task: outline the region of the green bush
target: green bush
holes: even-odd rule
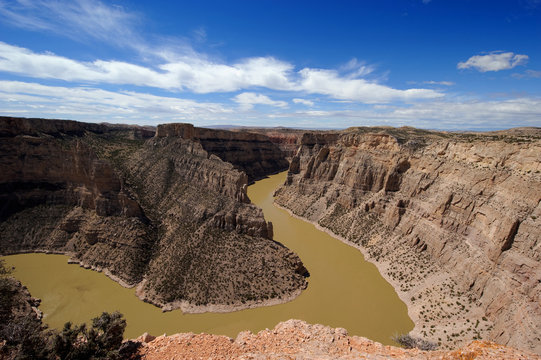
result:
[[[120,359],[119,350],[122,344],[124,331],[127,323],[119,312],[109,313],[104,312],[98,317],[92,319],[92,325],[88,330],[85,324],[73,327],[71,323],[66,323],[62,331],[54,335],[52,342],[53,353],[63,359],[69,360],[102,359]]]

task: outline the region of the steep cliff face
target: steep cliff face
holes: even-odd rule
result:
[[[128,285],[139,282],[149,257],[149,251],[153,238],[144,215],[139,205],[127,192],[111,163],[98,157],[84,139],[86,133],[101,136],[108,130],[102,125],[38,119],[24,119],[2,118],[1,123],[0,162],[2,170],[0,174],[0,196],[2,207],[0,211],[0,247],[2,254],[34,250],[72,253],[77,260],[100,269],[105,268]]]
[[[224,161],[233,164],[235,168],[245,172],[248,176],[250,182],[274,173],[287,169],[289,165],[284,152],[266,136],[246,131],[236,132],[223,130],[200,128],[195,127],[190,124],[165,124],[158,127],[156,137],[175,136],[196,141],[200,143],[205,151],[218,157]]]
[[[238,309],[282,297],[291,298],[307,285],[301,260],[286,248],[272,241],[272,225],[265,222],[261,210],[250,204],[246,194],[247,175],[203,149],[200,142],[170,134],[153,137],[151,129],[35,119],[0,118],[0,161],[3,171],[0,175],[0,253],[5,254],[30,251],[40,251],[66,253],[84,266],[103,271],[127,287],[138,285],[138,293],[144,299],[169,309],[182,306],[185,310],[196,311],[203,305],[219,305],[221,310]]]
[[[191,305],[229,305],[235,308],[241,308],[280,296],[296,294],[307,285],[303,276],[305,271],[300,259],[286,248],[272,241],[272,224],[266,223],[261,210],[250,203],[246,194],[247,176],[219,158],[206,152],[200,143],[173,134],[157,137],[148,142],[127,164],[130,185],[149,217],[158,221],[161,236],[144,282],[139,287],[140,296],[162,306],[169,308],[179,306],[186,310],[199,311]],[[202,307],[198,310],[219,310],[223,308],[215,307]]]
[[[540,218],[541,214],[541,131],[485,134],[450,134],[407,129],[352,129],[339,134],[306,134],[302,139],[297,155],[292,159],[287,181],[276,193],[277,203],[310,220],[317,222],[361,249],[382,271],[409,306],[410,315],[416,324],[414,334],[445,345],[456,344],[479,337],[541,353],[541,308],[540,304],[541,284]]]
[[[244,128],[241,130],[235,130],[238,131],[243,131],[261,134],[267,136],[269,140],[277,146],[285,155],[289,162],[295,155],[299,146],[301,137],[306,133],[306,130],[293,129],[287,128]]]

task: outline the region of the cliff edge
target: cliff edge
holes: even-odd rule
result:
[[[278,324],[273,330],[266,329],[256,334],[247,331],[239,333],[235,340],[224,336],[191,333],[157,337],[143,336],[136,340],[141,344],[138,355],[143,359],[150,360],[177,359],[310,359],[406,359],[487,360],[523,359],[535,360],[541,358],[531,353],[514,349],[486,341],[475,341],[459,349],[448,351],[423,351],[416,349],[405,349],[381,344],[362,337],[348,335],[345,329],[333,328],[321,325],[311,325],[299,320],[290,320]]]

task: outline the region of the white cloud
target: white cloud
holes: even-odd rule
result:
[[[470,130],[504,129],[521,126],[539,126],[539,120],[541,116],[541,98],[522,98],[497,101],[470,100],[466,101],[439,101],[419,103],[410,106],[394,105],[374,105],[362,110],[299,111],[291,113],[272,114],[274,118],[293,120],[297,123],[304,123],[311,127],[323,127],[343,128],[354,126],[374,126],[379,125],[402,126],[410,126],[429,129]]]
[[[369,82],[363,79],[350,79],[339,76],[338,72],[333,70],[315,69],[306,68],[299,71],[302,79],[300,81],[300,89],[309,93],[317,93],[331,96],[333,98],[343,100],[352,100],[364,103],[380,103],[389,102],[394,100],[409,101],[424,99],[432,99],[441,97],[444,95],[438,91],[427,89],[416,89],[400,90],[375,83]]]
[[[261,94],[257,94],[252,92],[246,92],[239,94],[232,99],[239,104],[241,110],[249,110],[253,108],[257,104],[267,105],[275,107],[284,108],[288,107],[288,103],[284,101],[276,101],[271,99],[267,96]]]
[[[160,65],[155,69],[119,61],[97,60],[93,62],[83,62],[77,61],[49,53],[43,54],[38,54],[26,49],[0,42],[0,71],[4,71],[37,78],[50,78],[68,81],[80,81],[96,83],[128,84],[140,86],[147,86],[165,89],[189,90],[198,93],[223,92],[235,91],[248,87],[259,86],[279,90],[292,88],[288,75],[293,65],[269,57],[263,58],[249,58],[232,65],[215,63],[202,59],[185,57],[179,58],[175,61]]]
[[[240,117],[238,110],[217,103],[197,101],[130,91],[115,92],[89,87],[69,87],[53,86],[15,81],[0,81],[0,115],[15,115],[33,117],[66,118],[84,121],[98,122],[102,121],[147,124],[187,121],[200,125],[223,124],[234,124],[252,126],[290,126],[294,124],[308,128],[317,128],[342,127],[371,125],[412,126],[424,128],[460,130],[473,129],[500,129],[518,126],[538,126],[541,115],[541,98],[526,98],[486,101],[481,100],[424,102],[407,105],[392,104],[380,105],[363,105],[362,109],[353,110],[334,110],[330,109],[287,112],[287,102],[273,100],[264,95],[253,93],[243,93],[234,98],[240,106],[241,110],[250,110],[255,103],[275,107],[272,112],[243,113]]]
[[[515,54],[512,52],[495,52],[485,55],[477,55],[470,57],[467,61],[457,63],[457,69],[463,69],[474,68],[480,72],[497,71],[511,69],[519,65],[523,65],[527,62],[529,58],[527,55]]]
[[[314,102],[310,100],[298,98],[294,98],[292,99],[293,103],[298,104],[302,104],[310,107],[314,106]]]
[[[153,95],[144,93],[126,91],[122,92],[116,92],[88,87],[75,87],[75,88],[45,85],[15,81],[0,81],[0,106],[3,114],[8,115],[12,112],[29,116],[74,118],[78,120],[109,121],[113,118],[120,116],[125,119],[134,119],[141,123],[187,120],[193,121],[219,118],[224,115],[232,114],[233,110],[220,104]],[[151,120],[157,116],[158,120]]]
[[[67,2],[59,0],[16,0],[9,2],[0,0],[0,20],[19,27],[50,31],[76,39],[92,38],[119,46],[128,46],[140,52],[145,63],[139,64],[107,59],[97,59],[93,61],[82,61],[47,52],[38,54],[32,50],[0,42],[0,70],[22,76],[43,79],[55,79],[75,83],[130,85],[163,89],[170,91],[185,91],[199,94],[242,91],[256,88],[327,95],[331,100],[350,101],[368,103],[385,103],[396,100],[411,101],[443,97],[441,92],[429,89],[396,89],[363,78],[372,73],[375,69],[354,58],[337,70],[307,68],[295,70],[295,65],[270,56],[245,58],[231,63],[216,61],[198,52],[181,40],[173,39],[150,42],[142,38],[135,25],[141,21],[139,16],[118,6],[109,6],[97,0],[76,0]],[[203,42],[207,34],[202,27],[193,31],[195,38]]]
[[[255,57],[245,59],[231,65],[222,63],[213,62],[202,57],[168,55],[171,61],[152,68],[120,61],[96,60],[92,62],[82,62],[49,53],[39,54],[27,49],[0,42],[0,70],[34,78],[51,79],[96,83],[123,84],[152,87],[170,90],[190,91],[196,93],[231,92],[256,87],[262,87],[274,90],[301,91],[327,95],[332,98],[342,100],[351,100],[366,103],[388,102],[394,100],[410,101],[437,98],[444,95],[440,92],[428,89],[417,89],[399,90],[362,79],[341,76],[336,70],[306,68],[294,73],[292,64],[278,60],[272,57]]]

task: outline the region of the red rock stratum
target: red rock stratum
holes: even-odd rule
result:
[[[154,339],[146,336],[147,343],[143,342],[143,336],[138,339],[142,344],[139,353],[144,360],[181,359],[308,359],[433,359],[457,360],[476,359],[480,360],[511,359],[541,359],[539,356],[486,341],[475,341],[460,349],[448,351],[423,351],[416,349],[405,349],[381,344],[362,337],[348,335],[345,329],[338,328],[334,329],[323,325],[311,325],[299,320],[290,320],[279,324],[272,330],[263,330],[256,334],[249,332],[240,332],[236,339],[216,335],[187,333],[168,336],[161,336]]]

